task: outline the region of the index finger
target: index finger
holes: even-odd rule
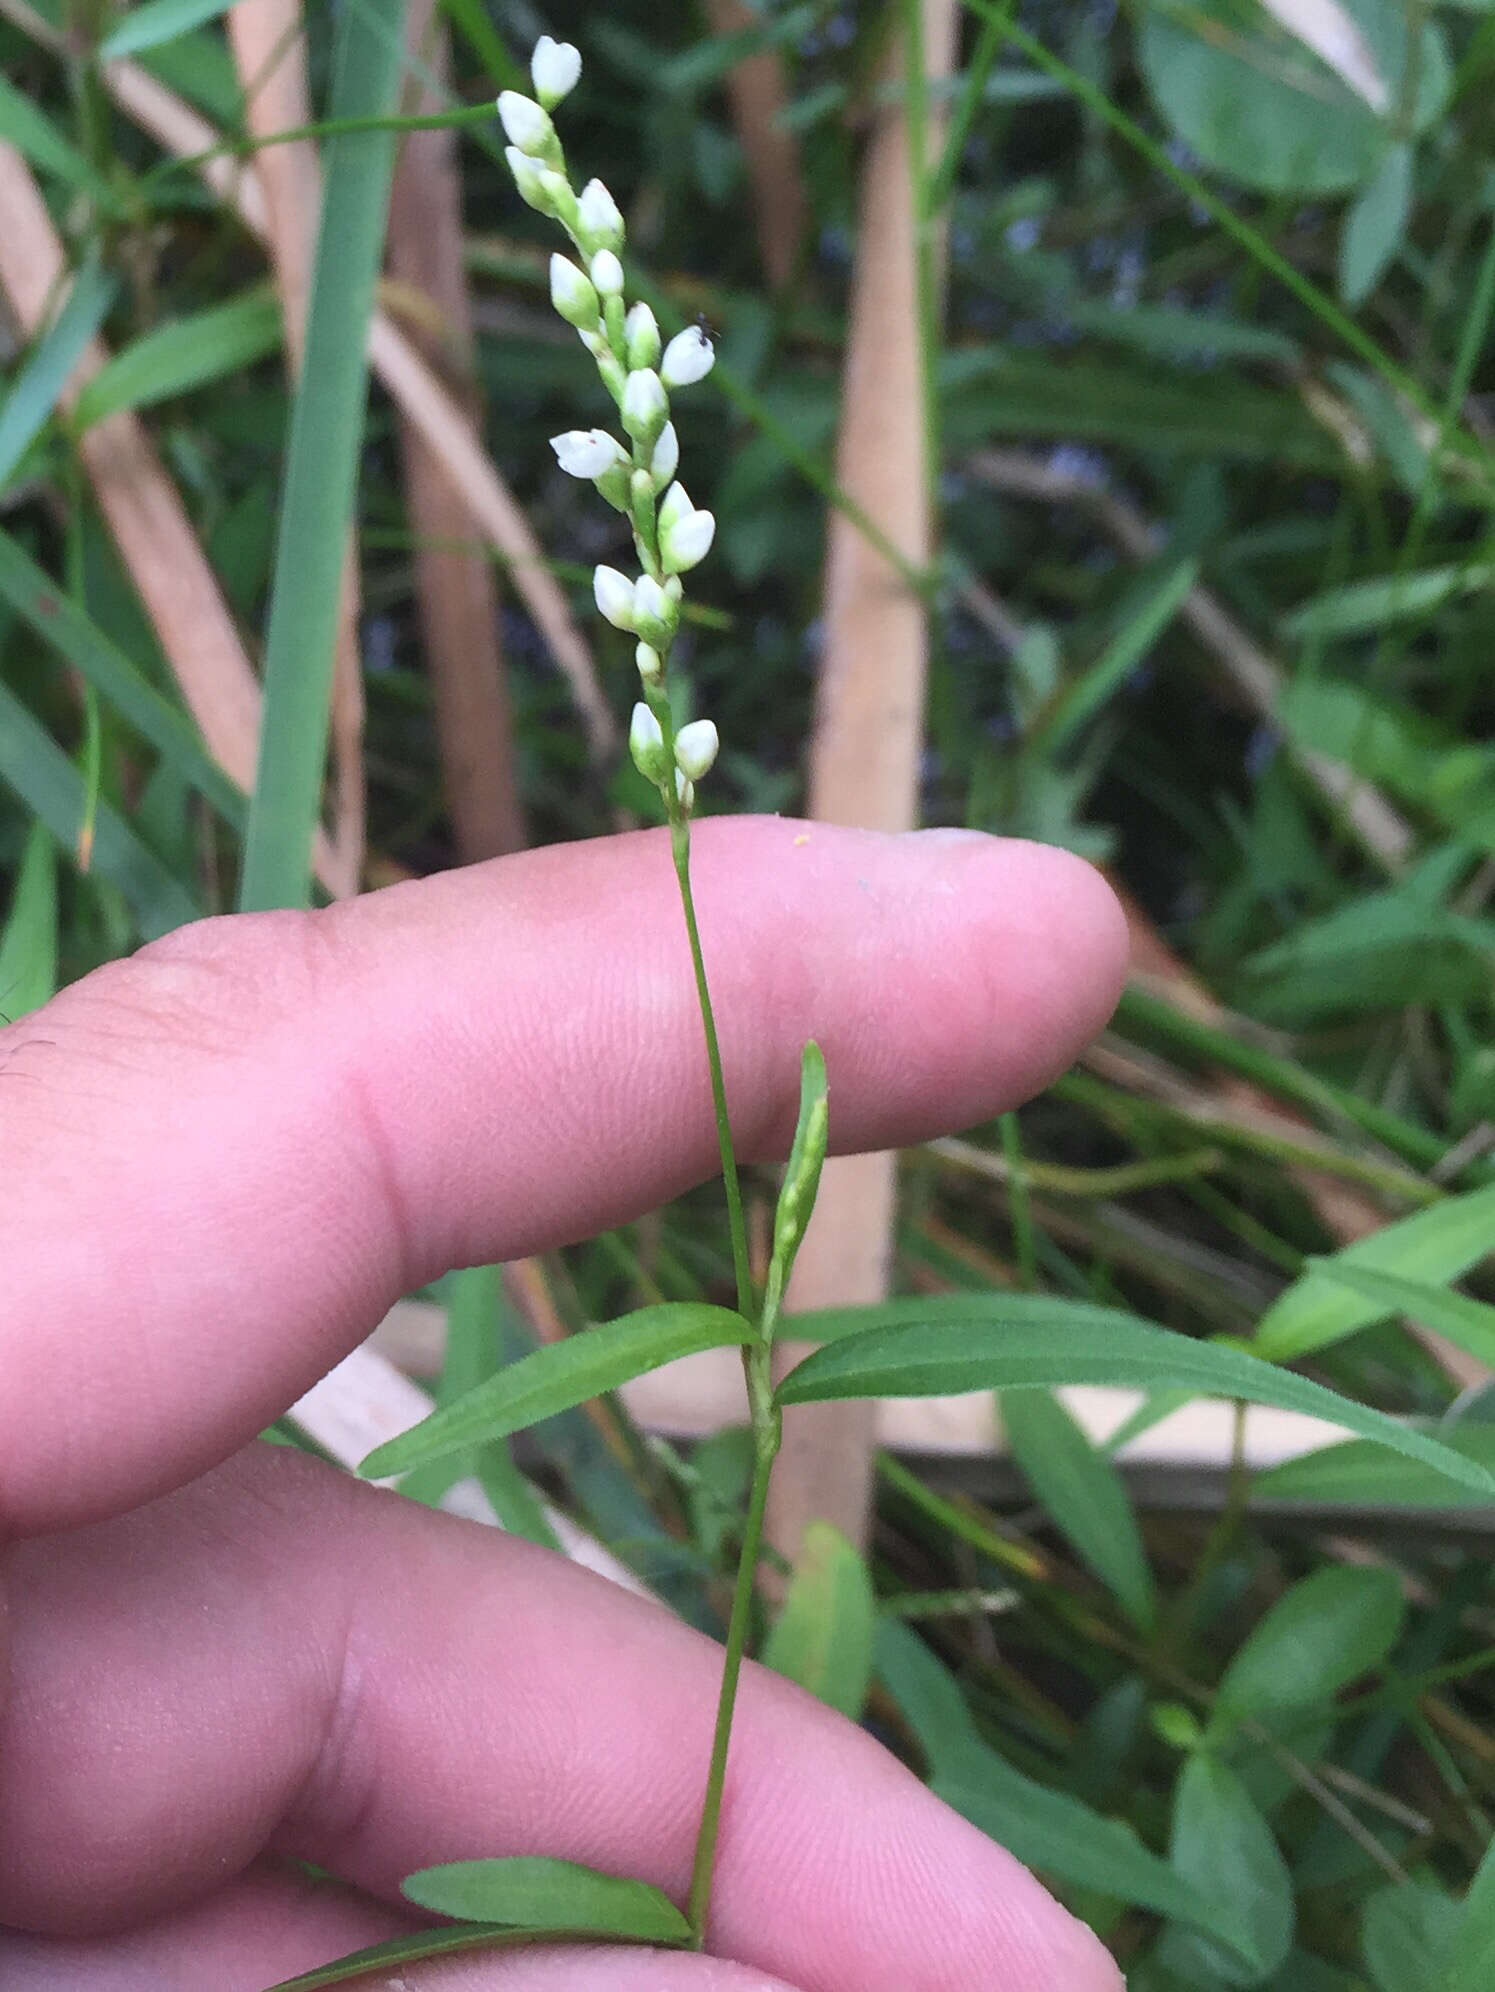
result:
[[[640,1214],[712,1171],[716,1150],[700,1024],[664,832],[531,852],[315,912],[203,921],[85,979],[0,1038],[0,1083],[12,1179],[0,1216],[7,1293],[0,1325],[0,1533],[32,1533],[115,1512],[192,1478],[248,1440],[364,1336],[396,1297],[447,1268],[542,1250]],[[800,1043],[819,1037],[833,1078],[832,1140],[840,1150],[896,1145],[988,1116],[1044,1084],[1106,1019],[1119,987],[1126,941],[1119,911],[1095,872],[1057,850],[935,832],[903,839],[764,818],[699,825],[695,879],[735,1132],[747,1158],[783,1153],[792,1127]]]

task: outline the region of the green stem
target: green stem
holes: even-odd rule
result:
[[[673,855],[690,948],[706,1044],[723,1179],[726,1195],[739,1311],[751,1321],[754,1301],[741,1192],[727,1109],[721,1057],[699,935],[689,871],[690,843],[688,819],[672,811],[671,834]]]
[[[772,1467],[780,1446],[782,1418],[772,1401],[769,1346],[766,1341],[744,1350],[744,1363],[755,1438],[754,1472],[734,1592],[707,1784],[695,1852],[687,1911],[692,1933],[691,1947],[698,1951],[704,1948],[731,1730],[748,1629]]]

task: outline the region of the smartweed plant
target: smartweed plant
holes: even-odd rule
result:
[[[634,636],[640,691],[628,729],[631,760],[663,801],[701,1016],[729,1221],[737,1308],[687,1303],[656,1305],[529,1356],[369,1457],[362,1471],[381,1478],[519,1428],[686,1353],[734,1344],[741,1349],[752,1438],[753,1469],[686,1913],[649,1885],[543,1857],[463,1861],[421,1871],[404,1883],[410,1899],[468,1925],[384,1946],[291,1982],[308,1987],[397,1955],[408,1959],[440,1949],[580,1936],[700,1950],[705,1945],[716,1844],[735,1702],[748,1633],[770,1475],[780,1445],[782,1416],[771,1377],[771,1351],[789,1273],[812,1211],[827,1143],[827,1083],[823,1057],[813,1041],[803,1051],[798,1125],[777,1203],[770,1262],[760,1291],[753,1280],[717,1032],[691,886],[691,824],[697,785],[710,775],[720,742],[708,717],[675,726],[669,694],[669,663],[688,573],[711,551],[716,520],[693,504],[679,475],[679,447],[669,397],[704,380],[715,362],[712,340],[696,325],[665,341],[650,305],[626,300],[624,217],[600,179],[575,190],[551,114],[578,82],[582,60],[576,47],[543,36],[531,58],[535,97],[507,90],[497,100],[514,181],[524,201],[565,230],[575,254],[550,258],[550,301],[589,351],[616,410],[621,437],[606,429],[574,430],[551,439],[561,469],[594,488],[631,526],[638,575],[600,564],[593,575],[596,606],[608,623]]]

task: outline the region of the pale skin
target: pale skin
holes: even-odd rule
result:
[[[8,1992],[245,1992],[406,1927],[397,1883],[412,1868],[476,1854],[543,1852],[643,1876],[683,1900],[709,1742],[720,1651],[658,1608],[519,1540],[432,1513],[253,1438],[408,1290],[449,1267],[542,1251],[642,1213],[715,1170],[715,1140],[697,1015],[666,842],[648,834],[542,851],[391,890],[330,911],[203,922],[85,980],[0,1035],[7,1190],[0,1202],[0,1527],[8,1608],[0,1625],[0,1971]],[[694,872],[738,1141],[747,1159],[782,1156],[793,1128],[801,1042],[815,1035],[830,1067],[834,1148],[901,1145],[987,1118],[1041,1088],[1106,1021],[1124,972],[1125,926],[1099,877],[1062,853],[987,839],[884,837],[774,819],[700,825]],[[747,1670],[728,1777],[710,1941],[715,1958],[577,1949],[407,1967],[386,1985],[540,1992],[1116,1992],[1121,1979],[1095,1940],[1001,1849],[956,1817],[872,1739],[776,1678]],[[287,1857],[332,1869],[359,1892],[308,1886]]]

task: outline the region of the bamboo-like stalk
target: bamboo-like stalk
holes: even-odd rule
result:
[[[301,370],[321,183],[316,150],[310,139],[269,146],[255,154],[252,169],[264,191],[268,245],[281,301],[288,360],[294,378]],[[359,572],[355,537],[351,532],[343,569],[335,646],[330,732],[334,769],[334,842],[342,892],[357,892],[363,863],[366,822],[366,794],[362,756],[364,701],[358,636]],[[311,123],[300,0],[239,0],[227,15],[230,41],[244,95],[246,128],[254,137]]]
[[[127,410],[90,426],[79,439],[79,454],[97,502],[207,749],[234,783],[247,792],[254,786],[261,699],[252,664],[174,485],[141,421]],[[30,170],[18,152],[0,142],[0,288],[25,336],[35,336],[67,272],[66,256]],[[62,398],[66,407],[109,357],[101,341],[91,341]],[[336,890],[342,874],[328,840],[319,836],[314,853],[317,873],[329,890]]]
[[[861,173],[857,262],[853,283],[836,466],[837,480],[915,569],[927,567],[932,541],[925,407],[922,217],[916,212],[908,93],[897,89],[875,112]],[[809,773],[809,811],[827,821],[893,830],[910,828],[916,817],[927,643],[925,605],[857,526],[838,513],[831,520],[826,567],[824,645]],[[824,1170],[816,1209],[792,1278],[790,1310],[875,1301],[888,1291],[894,1218],[895,1156],[879,1154],[833,1159]],[[854,1542],[866,1541],[877,1409],[871,1402],[800,1406],[786,1416],[784,1444],[769,1502],[769,1540],[792,1561],[810,1520],[827,1518]],[[953,61],[957,15],[953,0],[921,0],[925,76],[944,77]],[[897,35],[888,81],[906,82],[904,38]],[[778,1352],[781,1367],[791,1366],[804,1351],[789,1343]]]
[[[402,413],[399,430],[407,513],[416,542],[413,571],[426,661],[432,689],[445,792],[459,856],[467,863],[520,848],[525,840],[512,737],[512,719],[499,637],[497,588],[488,560],[459,546],[474,536],[475,520],[417,427]],[[428,302],[440,331],[415,339],[425,358],[463,405],[476,439],[478,410],[471,306],[464,266],[456,133],[435,129],[408,134],[397,171],[391,205],[387,263],[392,277]],[[449,68],[448,35],[435,16],[435,0],[411,0],[406,37],[426,68],[444,80]],[[422,83],[408,108],[415,115],[440,109],[435,91]]]
[[[797,139],[781,118],[789,100],[782,64],[776,51],[766,50],[738,61],[727,74],[726,85],[734,125],[744,156],[753,193],[754,217],[761,261],[772,289],[781,290],[789,283],[798,265],[806,229],[808,210]],[[707,0],[707,14],[714,33],[721,37],[762,26],[762,16],[739,0]]]

